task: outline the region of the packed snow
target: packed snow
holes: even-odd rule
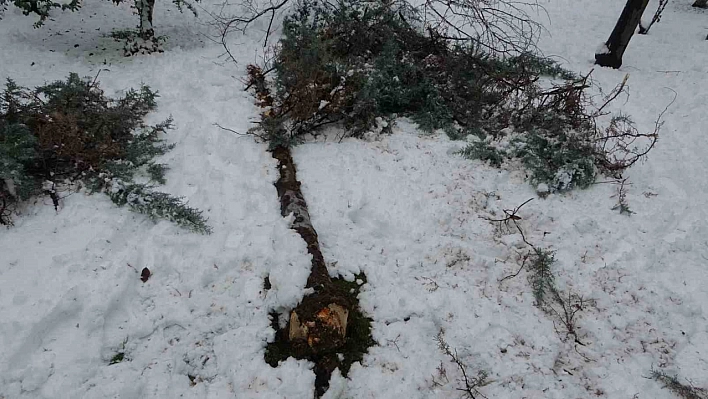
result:
[[[318,140],[296,147],[293,153],[302,187],[331,274],[352,280],[361,271],[368,279],[359,297],[363,311],[372,319],[375,345],[346,378],[335,372],[326,398],[459,398],[463,386],[461,370],[438,346],[439,334],[453,348],[471,376],[486,370],[490,383],[478,389],[488,398],[674,398],[673,394],[648,376],[653,368],[677,375],[696,386],[708,388],[708,172],[707,112],[708,94],[708,13],[690,8],[690,1],[671,2],[649,35],[634,35],[620,70],[594,68],[592,81],[607,92],[629,74],[629,93],[614,108],[632,116],[642,131],[653,130],[658,115],[667,107],[658,145],[645,161],[628,170],[627,202],[635,213],[628,217],[614,210],[618,186],[601,178],[591,188],[540,198],[518,166],[499,169],[454,155],[465,143],[420,133],[408,119],[397,120],[391,135],[372,133],[364,140]],[[307,361],[290,359],[273,368],[263,361],[265,346],[274,336],[268,313],[293,308],[302,297],[311,262],[304,243],[281,215],[274,183],[278,174],[265,143],[218,128],[214,123],[245,133],[259,114],[251,96],[242,89],[246,65],[262,56],[263,33],[259,28],[230,42],[237,64],[225,58],[206,11],[198,17],[180,13],[168,2],[158,4],[155,17],[156,33],[169,36],[164,53],[126,58],[108,32],[132,27],[138,21],[127,5],[88,1],[79,13],[57,13],[42,29],[32,29],[33,20],[10,6],[0,24],[0,76],[30,87],[65,78],[69,72],[96,77],[109,96],[146,83],[159,92],[158,107],[148,123],[174,116],[176,127],[165,138],[177,146],[160,160],[171,167],[162,190],[185,198],[208,217],[214,234],[201,236],[114,206],[106,196],[64,192],[57,212],[48,197],[23,205],[13,227],[0,232],[0,398],[313,398],[315,377]],[[586,74],[593,68],[593,47],[610,34],[624,2],[551,0],[537,16],[547,29],[539,48],[575,72]],[[517,214],[529,242],[556,251],[554,270],[560,288],[583,296],[590,302],[578,316],[579,344],[537,307],[524,271],[512,279],[527,248],[517,229],[491,221],[533,197]],[[146,283],[139,278],[145,266],[153,273]],[[265,276],[273,287],[264,290]]]

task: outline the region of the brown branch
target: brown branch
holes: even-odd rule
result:
[[[267,137],[264,136],[256,133],[251,130],[250,129],[248,133],[242,133],[232,129],[222,126],[221,125],[217,123],[213,123],[213,126],[215,126],[221,129],[235,134],[239,136],[251,136],[256,137],[261,140],[267,140]]]
[[[529,254],[526,254],[523,258],[522,264],[520,268],[514,273],[506,276],[499,280],[499,284],[506,280],[509,279],[517,277],[525,267],[526,265],[526,261],[528,260]]]
[[[517,220],[522,219],[516,215],[521,208],[525,205],[533,200],[533,198],[530,198],[517,207],[511,210],[506,209],[502,211],[508,216],[503,219],[497,219],[483,218],[485,219],[492,222],[507,222],[510,220]]]
[[[476,399],[477,395],[485,399],[488,398],[480,392],[478,389],[488,383],[487,379],[488,375],[485,371],[480,371],[476,377],[472,377],[468,375],[467,368],[458,355],[457,350],[451,348],[444,338],[444,331],[441,329],[436,337],[439,349],[450,358],[451,361],[456,364],[456,365],[462,374],[464,386],[465,387],[456,389],[465,393],[469,399]]]
[[[619,95],[625,91],[626,83],[629,77],[629,74],[626,74],[621,83],[614,88],[606,98],[604,102],[595,112],[592,116],[596,117],[602,115],[602,112],[605,107],[616,99]]]

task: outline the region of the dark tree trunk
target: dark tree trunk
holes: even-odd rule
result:
[[[643,13],[648,4],[649,0],[628,0],[606,44],[606,48],[602,51],[595,54],[595,63],[601,66],[607,67],[618,68],[622,65],[622,57],[641,19]]]
[[[330,277],[320,247],[316,232],[310,220],[310,215],[295,172],[295,165],[288,149],[280,146],[273,151],[273,158],[277,159],[280,178],[275,184],[280,200],[280,209],[283,216],[293,215],[292,229],[298,232],[307,244],[307,250],[312,256],[312,266],[306,287],[314,289],[314,293],[305,297],[300,304],[291,312],[288,335],[293,345],[301,345],[305,351],[315,354],[327,352],[344,344],[347,328],[347,319],[353,305],[351,298],[335,286]]]
[[[306,242],[308,252],[312,257],[312,267],[305,287],[314,289],[314,293],[307,295],[297,307],[291,311],[290,318],[287,328],[287,336],[296,358],[309,358],[315,362],[316,386],[327,387],[332,371],[340,364],[335,350],[345,345],[348,320],[349,314],[355,306],[354,300],[334,284],[328,273],[324,258],[320,250],[317,234],[311,222],[306,203],[300,188],[300,183],[297,179],[295,165],[288,148],[278,147],[271,153],[277,161],[280,177],[275,184],[281,203],[281,215],[286,216],[291,215],[294,219],[291,226]]]
[[[153,15],[155,0],[135,0],[136,7],[138,11],[140,19],[140,37],[144,40],[151,40],[154,38]]]
[[[701,8],[705,9],[708,8],[708,0],[695,0],[695,2],[691,5],[694,7]],[[706,40],[708,40],[708,36],[706,36]]]
[[[281,216],[293,215],[294,219],[292,223],[291,228],[299,233],[306,242],[308,251],[312,256],[312,267],[306,287],[313,288],[318,291],[332,284],[323,256],[319,248],[318,237],[311,221],[306,202],[300,188],[300,183],[297,179],[295,166],[289,150],[283,146],[273,149],[272,155],[278,162],[280,177],[275,184],[281,203]]]

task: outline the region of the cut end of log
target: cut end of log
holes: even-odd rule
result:
[[[330,328],[334,331],[337,331],[341,336],[345,336],[349,311],[340,305],[334,304],[330,304],[328,307],[323,309],[318,312],[317,317],[322,323]]]
[[[352,364],[362,361],[369,348],[376,344],[371,335],[371,319],[366,317],[355,302],[360,288],[366,280],[366,275],[357,275],[354,282],[338,278],[332,279],[330,286],[323,287],[318,291],[304,297],[300,304],[290,312],[288,325],[284,328],[280,327],[278,321],[279,317],[278,313],[271,313],[271,326],[276,331],[275,340],[266,346],[265,361],[274,368],[287,358],[306,359],[314,363],[316,397],[321,397],[327,391],[333,370],[339,369],[345,378],[348,374]]]
[[[328,349],[343,344],[346,336],[347,324],[349,313],[347,309],[340,305],[332,303],[315,313],[314,320],[306,321],[295,310],[291,312],[288,337],[290,341],[294,341],[301,340],[306,341],[308,345],[315,353],[326,348]]]

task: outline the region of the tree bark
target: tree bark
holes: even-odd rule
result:
[[[595,54],[595,63],[601,66],[607,67],[618,68],[622,65],[622,57],[641,19],[641,17],[648,4],[649,0],[628,0],[609,38],[605,44],[605,48]]]
[[[153,15],[155,0],[135,0],[136,7],[138,11],[140,19],[140,37],[144,40],[151,40],[154,38]]]

